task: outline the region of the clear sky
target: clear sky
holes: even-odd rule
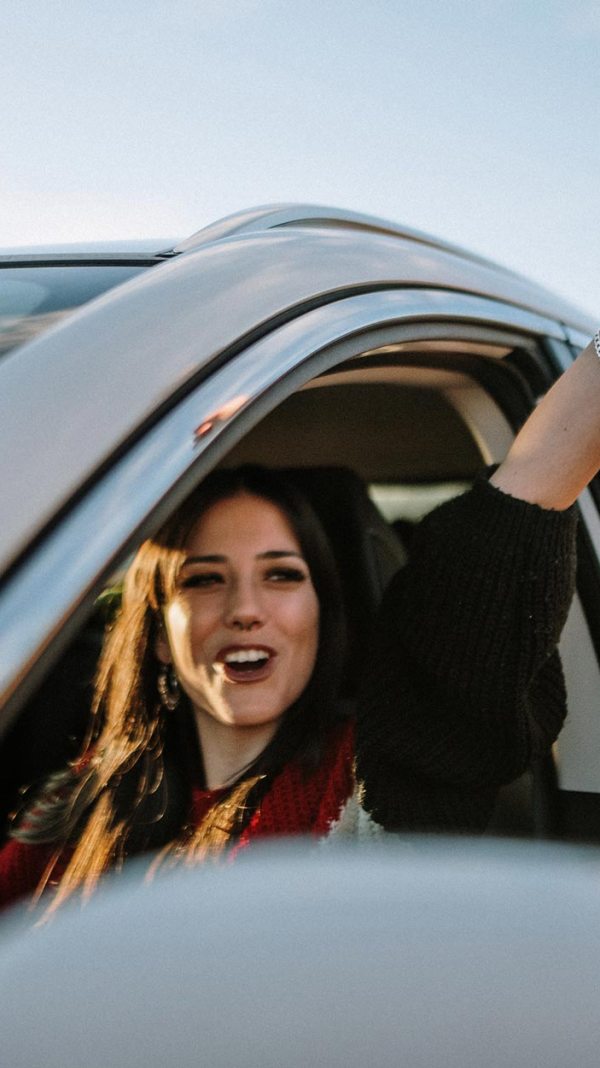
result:
[[[0,245],[140,236],[183,237],[225,214],[253,205],[292,200],[334,205],[384,216],[474,249],[543,282],[600,319],[600,0],[21,0],[0,0],[0,96],[1,102]]]

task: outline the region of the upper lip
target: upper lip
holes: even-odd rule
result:
[[[231,644],[219,650],[215,658],[215,662],[224,662],[227,655],[233,652],[252,650],[263,652],[269,657],[273,657],[277,655],[275,649],[262,643],[252,642],[240,643]]]

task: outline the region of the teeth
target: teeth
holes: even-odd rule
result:
[[[250,649],[233,651],[225,655],[225,663],[241,663],[256,662],[268,659],[268,655],[264,650]]]

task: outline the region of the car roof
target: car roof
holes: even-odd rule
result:
[[[382,233],[408,238],[412,241],[459,254],[465,258],[499,268],[497,264],[466,249],[448,242],[428,233],[374,215],[322,205],[299,203],[280,203],[265,205],[236,212],[204,227],[175,245],[173,251],[179,253],[190,251],[212,241],[249,232],[292,226],[296,228],[318,226]]]
[[[256,209],[254,218],[232,217],[177,246],[182,253],[89,303],[42,336],[8,355],[0,365],[0,451],[11,459],[0,478],[3,512],[0,570],[110,456],[212,363],[306,309],[367,290],[406,287],[450,290],[499,300],[592,333],[593,326],[580,311],[516,274],[425,239],[363,221],[368,217],[325,220],[317,209],[312,217],[301,205],[292,219],[289,206],[271,226],[267,209]]]
[[[100,262],[108,258],[112,260],[140,256],[144,259],[158,255],[165,249],[170,249],[173,245],[173,239],[145,238],[139,239],[106,241],[41,244],[0,247],[0,265],[14,265],[22,263],[49,262],[83,262],[89,260]]]

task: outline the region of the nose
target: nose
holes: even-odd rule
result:
[[[263,627],[265,620],[265,611],[258,591],[254,583],[250,580],[246,581],[241,580],[232,584],[229,597],[226,605],[225,618],[226,625],[232,629],[240,631],[251,631]]]

